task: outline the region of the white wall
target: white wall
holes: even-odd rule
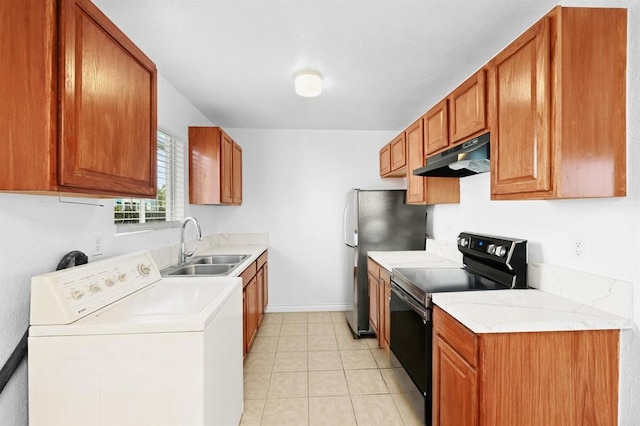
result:
[[[637,118],[640,114],[640,2],[634,1],[610,1],[563,1],[567,5],[603,6],[611,5],[628,7],[627,132],[627,198],[538,201],[490,201],[490,186],[489,173],[461,179],[461,204],[430,207],[434,238],[451,241],[462,230],[525,238],[529,241],[530,261],[542,262],[632,282],[635,288],[640,284],[640,124]],[[637,355],[640,351],[640,291],[634,291],[634,329],[622,332],[621,345],[620,402],[619,425],[640,425],[640,407],[637,403],[640,396],[640,363]],[[575,236],[585,237],[584,259],[578,262],[569,256],[570,239]]]
[[[243,148],[243,205],[239,207],[222,207],[217,210],[218,232],[269,232],[269,273],[270,285],[269,310],[341,309],[353,302],[344,278],[346,268],[342,232],[342,217],[346,193],[350,188],[373,189],[400,188],[406,185],[404,179],[383,179],[379,177],[378,150],[397,133],[390,132],[297,130],[257,130],[227,129],[229,133]]]
[[[0,194],[0,364],[4,364],[29,324],[30,276],[55,270],[57,263],[66,252],[77,249],[89,254],[93,235],[99,232],[104,238],[104,258],[133,251],[149,249],[177,243],[180,236],[176,228],[115,237],[113,221],[113,202],[109,200],[74,200],[92,203],[102,203],[104,207],[62,203],[54,196]],[[187,141],[187,126],[212,124],[198,111],[163,78],[159,76],[158,87],[158,117],[159,127]],[[27,384],[26,363],[24,361],[0,397],[0,425],[14,426],[27,425]],[[209,213],[200,215],[204,233],[212,233],[215,222],[211,207]]]

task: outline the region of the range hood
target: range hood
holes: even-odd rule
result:
[[[477,137],[445,151],[434,156],[428,158],[425,166],[421,168],[413,170],[413,175],[437,177],[463,177],[480,173],[488,172],[490,164],[489,161],[490,156],[489,149],[490,133],[486,133]]]

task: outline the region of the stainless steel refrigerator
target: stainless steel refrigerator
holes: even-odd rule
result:
[[[357,336],[372,333],[369,326],[369,306],[367,266],[367,251],[376,251],[424,250],[426,229],[426,206],[405,205],[406,190],[364,190],[352,189],[347,193],[344,214],[344,239],[347,255],[347,284],[352,286],[353,298],[353,310],[346,313],[347,320],[353,332]]]

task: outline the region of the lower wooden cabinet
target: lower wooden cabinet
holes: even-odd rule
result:
[[[266,250],[259,258],[248,267],[240,275],[243,281],[243,355],[249,352],[251,346],[264,317],[264,311],[268,301],[268,266],[267,261],[268,255]]]
[[[377,337],[379,347],[389,349],[390,311],[390,274],[386,269],[370,258],[368,258],[369,303],[369,324]]]
[[[381,330],[379,340],[379,346],[385,349],[390,348],[390,305],[391,295],[390,274],[386,269],[382,268],[380,270],[380,295],[381,293],[380,302],[380,326]]]
[[[602,330],[547,332],[475,334],[435,305],[433,312],[434,339],[433,352],[433,425],[531,425],[617,425],[619,344],[619,330]]]
[[[369,258],[368,261],[368,278],[369,300],[369,323],[372,330],[378,337],[379,333],[379,265]]]

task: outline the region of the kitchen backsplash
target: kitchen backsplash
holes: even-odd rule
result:
[[[633,318],[633,284],[629,282],[539,262],[528,262],[528,286],[550,293],[626,318]],[[456,243],[431,239],[426,240],[426,251],[451,260],[462,262],[462,258]]]
[[[428,238],[426,241],[426,245],[425,250],[430,253],[443,257],[447,259],[462,263],[462,255],[457,247],[457,243],[453,242],[430,239]]]
[[[548,264],[534,262],[530,262],[528,266],[528,276],[529,286],[550,293],[626,318],[633,318],[633,284],[629,282]]]
[[[203,237],[202,241],[197,241],[191,240],[187,242],[187,249],[192,249],[195,243],[197,246],[196,253],[200,253],[212,248],[222,246],[268,245],[268,233],[247,233],[227,234],[213,234]],[[175,244],[150,251],[159,268],[163,268],[176,263],[178,256],[179,244]]]

